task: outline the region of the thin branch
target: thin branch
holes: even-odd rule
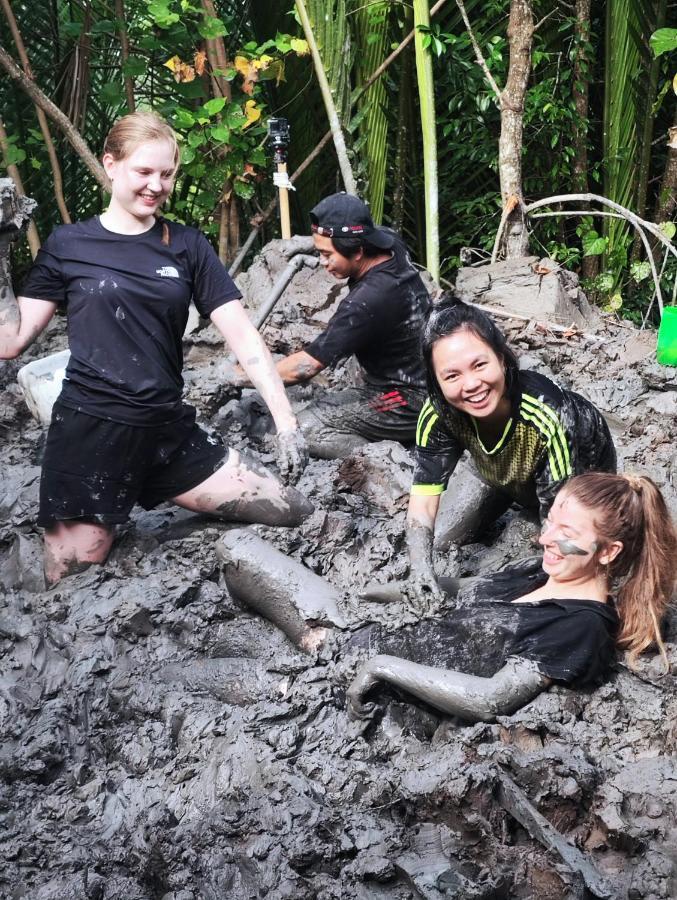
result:
[[[459,9],[472,44],[478,65],[482,68],[483,72],[495,95],[500,107],[501,101],[501,92],[496,83],[489,69],[475,36],[470,23],[464,4],[461,0],[455,0]]]
[[[29,97],[44,110],[63,132],[66,138],[99,185],[107,191],[111,188],[102,166],[93,154],[77,129],[70,120],[15,63],[10,55],[0,44],[0,64],[12,79],[16,81]]]
[[[119,29],[119,35],[121,55],[121,60],[123,68],[129,57],[129,44],[126,23],[124,0],[115,0],[115,15],[117,20],[121,23]],[[131,114],[135,111],[135,104],[133,78],[129,75],[125,73],[124,78],[125,90],[128,109]],[[7,0],[2,1],[7,3]]]
[[[36,114],[47,152],[52,172],[55,197],[63,223],[71,223],[71,218],[66,203],[63,191],[63,182],[61,170],[57,154],[55,149],[46,115],[38,104],[34,102]],[[24,43],[9,0],[0,0],[4,12],[24,71],[27,77],[34,81],[32,69]]]

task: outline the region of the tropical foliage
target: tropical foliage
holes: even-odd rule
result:
[[[152,105],[171,118],[182,136],[184,168],[170,214],[201,226],[213,235],[225,260],[233,258],[253,217],[270,209],[274,196],[265,141],[267,115],[285,115],[291,123],[290,172],[306,161],[328,131],[328,120],[292,0],[93,0],[45,5],[13,0],[11,5],[37,84],[68,116],[96,154],[113,119],[133,105]],[[607,0],[603,3],[534,1],[533,65],[524,107],[523,194],[527,201],[580,189],[601,193],[652,221],[674,219],[677,160],[666,142],[669,128],[677,124],[674,78],[677,67],[674,0]],[[412,40],[365,91],[371,75],[414,28],[413,6],[396,0],[304,0],[341,125],[359,192],[369,200],[375,217],[403,231],[417,260],[426,262],[425,164],[414,44]],[[501,212],[497,150],[501,119],[496,97],[479,65],[457,3],[416,2],[433,12],[429,23],[418,30],[419,70],[423,52],[432,68],[436,144],[441,276],[450,279],[462,258],[474,260],[490,252]],[[652,290],[645,250],[627,226],[612,218],[582,217],[530,219],[532,252],[547,254],[589,276],[588,285],[602,303],[639,316]],[[40,200],[38,227],[44,235],[60,218],[53,192],[53,169],[31,100],[15,82],[0,79],[0,103],[6,134],[4,160],[18,165],[28,193]],[[498,85],[506,83],[509,50],[506,32],[510,0],[466,0],[464,5],[485,64]],[[332,143],[328,141],[295,181],[292,208],[295,230],[307,231],[307,212],[320,196],[343,187]],[[52,123],[70,216],[75,219],[101,208],[101,189]],[[0,43],[19,61],[15,39],[6,16],[0,15]],[[655,251],[667,296],[672,290],[676,267]],[[275,235],[274,215],[261,226],[259,241]]]

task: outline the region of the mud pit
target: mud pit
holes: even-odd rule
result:
[[[347,720],[343,692],[354,665],[325,651],[313,657],[301,656],[271,624],[247,613],[229,595],[213,548],[227,526],[166,507],[147,513],[139,511],[121,533],[107,566],[73,576],[45,592],[36,517],[41,430],[30,418],[16,386],[17,362],[0,363],[0,530],[0,709],[4,739],[0,753],[0,896],[9,898],[127,900],[244,900],[261,897],[295,900],[445,898],[671,898],[677,896],[677,694],[674,676],[660,677],[658,659],[646,656],[637,675],[620,664],[611,682],[588,694],[552,688],[516,714],[491,725],[465,726],[385,691],[379,698],[381,713],[371,724]],[[400,446],[384,442],[359,451],[343,462],[311,462],[299,485],[317,508],[300,529],[253,529],[342,591],[342,612],[348,622],[406,620],[403,609],[357,600],[358,589],[369,582],[405,576],[403,528],[410,464]],[[654,342],[625,326],[599,323],[595,339],[548,334],[532,324],[503,320],[527,367],[544,370],[592,399],[610,418],[623,466],[655,477],[677,515],[676,372],[654,363]],[[241,401],[218,382],[222,354],[212,329],[202,327],[187,340],[187,396],[207,422],[240,449],[248,440],[266,464],[274,464],[264,416],[255,396],[246,391]],[[296,349],[326,321],[339,294],[325,273],[301,271],[265,331],[268,342],[279,352]],[[512,511],[480,542],[438,557],[438,573],[454,576],[489,571],[532,551],[533,523]],[[274,244],[244,280],[248,295],[264,295],[266,283],[287,264]],[[21,362],[65,347],[63,320],[59,318]],[[299,404],[318,390],[315,385],[291,391]],[[676,627],[671,626],[669,652],[677,664]],[[346,367],[323,381],[350,377]]]

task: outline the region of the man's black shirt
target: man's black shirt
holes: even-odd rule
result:
[[[420,332],[430,307],[430,298],[422,280],[410,261],[405,245],[397,236],[390,259],[371,268],[358,280],[349,282],[349,293],[341,302],[325,331],[304,350],[327,367],[354,353],[363,370],[366,382],[380,388],[392,385],[425,388],[425,374],[420,355]]]

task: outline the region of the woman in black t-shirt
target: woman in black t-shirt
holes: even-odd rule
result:
[[[427,596],[439,594],[432,563],[433,537],[440,498],[462,454],[467,451],[478,477],[466,472],[464,489],[451,487],[453,498],[443,532],[437,534],[437,548],[444,549],[452,542],[461,543],[516,502],[537,512],[543,521],[559,488],[569,477],[588,471],[616,471],[616,456],[610,432],[600,412],[583,396],[563,389],[540,373],[519,369],[518,362],[502,333],[486,313],[449,295],[432,310],[422,334],[422,350],[427,373],[428,397],[419,417],[414,454],[415,467],[407,517],[407,540],[411,570],[408,592],[412,606],[425,607]]]
[[[16,303],[0,297],[0,359],[16,358],[46,327],[59,305],[65,306],[71,355],[60,396],[55,405],[44,454],[38,523],[45,528],[45,574],[50,584],[85,565],[104,562],[112,544],[115,525],[125,521],[135,501],[148,509],[167,499],[190,510],[237,521],[296,526],[313,510],[305,497],[200,428],[195,421],[195,409],[182,403],[182,337],[192,299],[201,315],[209,317],[233,350],[271,411],[278,433],[280,471],[297,477],[307,457],[305,443],[268,350],[238,301],[241,296],[205,237],[198,230],[159,218],[159,209],[172,191],[180,157],[175,133],[164,121],[150,112],[136,112],[117,121],[106,139],[102,163],[112,186],[109,209],[89,221],[58,227],[41,250]]]
[[[660,491],[650,478],[602,473],[589,473],[572,478],[557,494],[539,539],[543,549],[541,572],[533,564],[474,579],[460,591],[454,608],[440,617],[395,629],[371,625],[357,630],[342,646],[343,652],[376,654],[363,664],[348,691],[349,711],[356,716],[366,715],[372,707],[364,705],[365,696],[382,681],[407,692],[442,711],[469,720],[489,720],[512,713],[553,683],[581,686],[594,684],[607,675],[618,647],[627,651],[630,665],[651,645],[657,646],[667,666],[667,657],[659,626],[675,585],[674,560],[677,553],[677,534]],[[290,592],[288,571],[282,576],[269,563],[265,548],[261,552],[234,544],[221,554],[226,560],[225,576],[231,592],[282,628],[289,637],[306,650],[319,646],[327,637],[327,629],[310,625],[295,600],[304,577],[301,571]],[[314,608],[313,620],[336,621],[336,613],[327,604],[326,615]],[[616,587],[615,602],[608,596]]]

